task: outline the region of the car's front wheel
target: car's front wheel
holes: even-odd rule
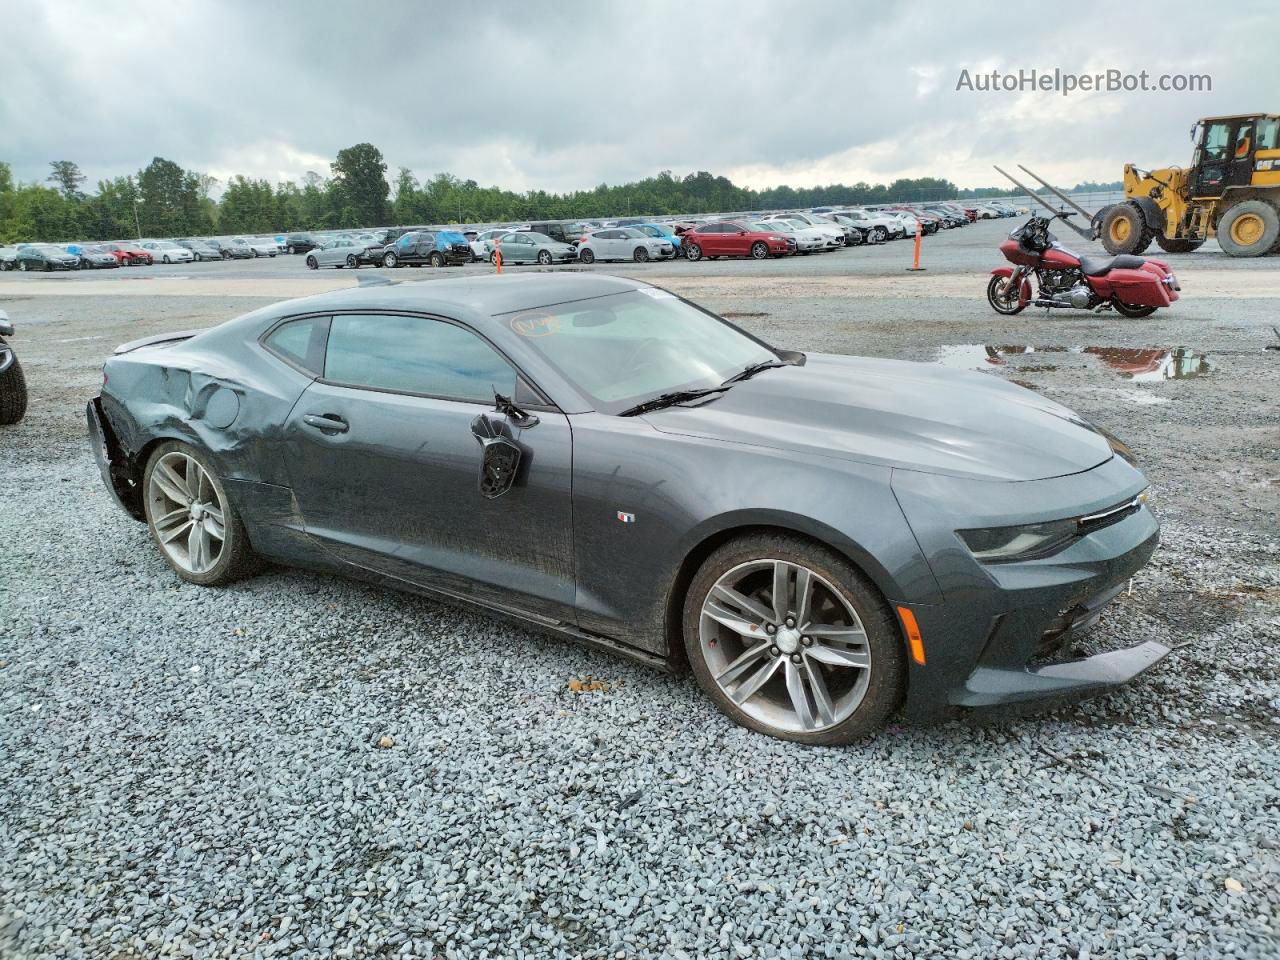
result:
[[[702,258],[702,251],[701,246],[695,243],[692,243],[687,246],[686,253],[686,259],[695,262]]]
[[[396,268],[400,265],[396,254],[392,253],[386,253],[383,258],[383,266],[390,269]]]
[[[703,563],[689,587],[684,606],[683,627],[686,654],[697,681],[721,711],[741,725],[775,737],[807,743],[833,745],[854,742],[876,731],[901,701],[904,673],[903,641],[895,619],[874,585],[844,558],[812,542],[787,534],[757,533],[733,540],[714,551]]]
[[[353,269],[358,269],[359,263],[357,256],[353,254],[346,257],[346,267]]]
[[[750,253],[752,258],[757,259],[766,259],[769,253],[767,245],[765,243],[757,241],[751,247]]]
[[[149,459],[144,475],[145,509],[148,526],[165,559],[182,579],[202,585],[224,585],[254,572],[258,564],[241,520],[229,500],[208,456],[202,451],[181,441],[167,441],[156,448]]]
[[[586,248],[579,251],[579,260],[585,264],[591,264],[595,262],[596,257],[593,250]]]
[[[551,252],[547,250],[540,250],[537,256],[537,260],[539,264],[544,266],[551,265],[553,261],[553,258]]]
[[[443,255],[437,251],[432,253],[429,258],[429,263],[432,268],[444,268],[445,262]]]
[[[314,270],[318,270],[318,262],[314,256],[308,256],[305,262],[308,268]]]

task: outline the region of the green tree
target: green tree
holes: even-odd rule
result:
[[[74,161],[64,160],[50,161],[52,171],[46,181],[57,184],[63,195],[69,199],[77,198],[81,195],[79,187],[87,179]]]
[[[211,219],[201,203],[200,178],[198,174],[187,172],[175,162],[157,156],[138,176],[138,186],[141,198],[138,211],[143,234],[167,236],[208,233],[212,227]]]
[[[380,151],[370,143],[361,143],[339,151],[331,167],[334,178],[332,186],[341,227],[372,227],[386,224],[389,218],[388,198],[390,189],[385,177],[388,167]]]

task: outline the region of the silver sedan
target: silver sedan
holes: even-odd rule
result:
[[[305,263],[311,269],[317,269],[322,266],[358,268],[361,259],[365,254],[366,244],[344,237],[323,240],[320,245],[308,252]]]

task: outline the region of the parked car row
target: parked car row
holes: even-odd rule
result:
[[[1002,199],[965,202],[934,202],[846,207],[818,207],[805,211],[730,214],[666,219],[625,218],[608,221],[542,221],[480,229],[413,226],[339,231],[303,231],[273,236],[234,236],[59,244],[29,243],[0,248],[0,270],[75,270],[300,255],[308,268],[443,266],[498,259],[511,263],[541,263],[668,260],[678,257],[695,260],[732,256],[758,258],[819,253],[847,246],[882,243],[964,226],[977,220],[1010,217],[1028,213],[1027,208]]]

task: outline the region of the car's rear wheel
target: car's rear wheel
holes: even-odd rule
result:
[[[579,251],[579,260],[583,263],[590,264],[594,263],[596,258],[594,252],[590,248],[586,248]]]
[[[874,733],[901,701],[904,671],[903,642],[895,619],[873,584],[844,558],[812,542],[787,534],[759,533],[737,538],[713,552],[695,575],[685,599],[683,624],[686,653],[696,679],[720,710],[741,725],[775,737],[813,744],[845,744]]]
[[[695,262],[702,258],[702,250],[699,244],[695,243],[691,243],[687,245],[686,254],[686,259]]]
[[[316,270],[318,269],[318,262],[314,256],[308,256],[306,259],[306,265],[309,269]]]
[[[156,448],[149,459],[144,475],[145,509],[148,526],[165,559],[182,579],[202,585],[223,585],[254,572],[258,564],[241,520],[230,502],[209,458],[199,449],[180,441],[167,441]]]
[[[769,253],[767,245],[763,242],[756,241],[751,247],[751,256],[755,259],[766,259]]]
[[[540,250],[537,256],[538,263],[542,265],[551,265],[553,261],[552,254],[547,250]]]
[[[353,254],[346,257],[346,267],[353,269],[358,269],[359,263],[357,256]]]
[[[429,258],[430,266],[434,268],[442,268],[445,264],[443,255],[437,251],[432,253]]]
[[[17,269],[21,272],[27,272],[28,268],[27,261],[23,260],[18,262]]]
[[[397,256],[393,253],[386,253],[383,258],[383,266],[392,269],[400,266]]]
[[[15,356],[9,368],[0,374],[0,425],[10,425],[18,423],[24,415],[27,407],[28,395],[25,377],[19,361]]]

